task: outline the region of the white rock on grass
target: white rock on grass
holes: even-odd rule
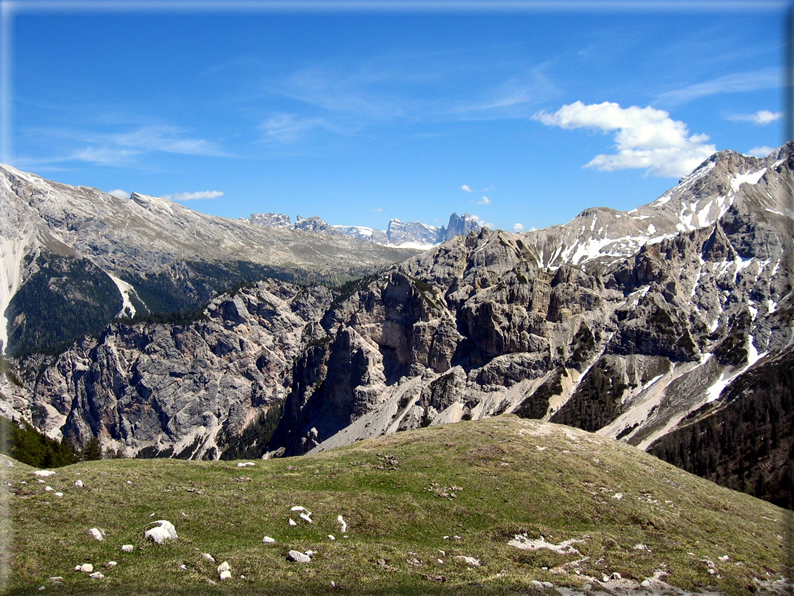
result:
[[[126,553],[130,553],[134,551],[134,546],[131,544],[124,544],[126,545],[122,545],[121,550]]]
[[[75,571],[77,571],[85,573],[92,573],[93,571],[93,565],[89,563],[84,563],[86,564],[79,565],[75,567]]]
[[[222,562],[217,568],[217,571],[219,574],[224,572],[225,571],[230,571],[230,564],[226,561]]]
[[[177,539],[178,537],[175,528],[172,523],[166,520],[159,520],[152,523],[160,525],[158,527],[152,528],[145,532],[145,537],[154,541],[155,543],[160,544],[169,539]]]
[[[273,538],[269,536],[264,536],[263,541],[261,542],[268,544],[272,544],[276,542],[277,541]]]
[[[216,561],[213,556],[209,553],[204,553],[203,552],[202,557],[212,563],[215,563]]]
[[[302,563],[310,563],[312,558],[305,554],[295,550],[290,550],[288,554],[288,560],[295,562]]]
[[[454,559],[462,562],[469,566],[476,567],[481,567],[481,561],[473,557],[467,556],[455,556]]]
[[[343,515],[338,515],[337,520],[340,525],[340,530],[343,535],[345,533],[347,529],[347,525],[345,521],[342,516]]]
[[[290,511],[297,512],[303,511],[311,515],[311,512],[309,511],[305,508],[301,506],[292,506]]]
[[[100,572],[94,572],[89,575],[90,578],[95,579],[103,579],[106,577]]]
[[[117,566],[117,562],[115,561],[110,561],[104,565],[106,566],[104,567],[111,568]]]
[[[290,526],[295,526],[298,524],[291,518],[289,518],[288,522]]]
[[[47,492],[50,492],[55,490],[50,486],[45,486],[44,490]]]
[[[37,476],[42,477],[46,477],[51,476],[56,474],[56,472],[52,470],[37,470],[32,473]]]
[[[98,541],[102,541],[103,539],[103,535],[101,531],[97,528],[92,528],[88,530],[88,531],[91,536]]]
[[[83,481],[79,479],[76,482],[75,480],[74,486],[80,488],[84,486]]]
[[[59,497],[63,497],[63,493],[61,492],[53,492],[54,496]]]
[[[331,541],[335,541],[336,540],[334,536],[329,534],[328,537]]]
[[[229,579],[231,579],[232,576],[231,571],[227,570],[222,572],[219,575],[219,579],[222,581]]]
[[[252,466],[256,465],[252,462],[240,462],[242,463],[237,463],[237,467],[242,467]]]
[[[300,518],[304,519],[307,523],[313,523],[313,521],[310,517],[310,516],[305,513],[300,513]]]

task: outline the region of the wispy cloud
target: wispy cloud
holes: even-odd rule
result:
[[[463,191],[471,193],[472,192],[473,192],[472,188],[469,185],[465,184],[460,187]]]
[[[483,196],[480,200],[475,202],[478,205],[487,205],[491,204],[491,200],[487,196]]]
[[[190,193],[190,192],[177,193],[172,195],[164,195],[160,197],[167,200],[178,201],[203,200],[218,198],[224,196],[224,192],[220,191],[212,191],[208,190],[206,191],[202,191]]]
[[[524,231],[524,227],[523,224],[519,223],[515,223],[513,226],[513,231],[517,233],[522,232]]]
[[[371,209],[371,212],[376,213],[384,212],[382,211],[385,210],[381,207],[379,207]]]
[[[783,112],[773,112],[766,110],[761,110],[753,114],[737,114],[728,117],[728,120],[739,122],[750,122],[762,126],[767,125],[783,118]]]
[[[281,113],[273,116],[261,124],[259,128],[264,132],[265,139],[283,143],[293,143],[302,140],[310,131],[318,129],[330,130],[337,132],[338,128],[322,118],[314,117],[303,117]]]
[[[679,177],[690,172],[705,159],[716,151],[716,146],[706,143],[710,138],[703,134],[690,135],[686,123],[671,119],[668,112],[648,107],[642,108],[635,106],[623,108],[618,103],[585,104],[579,101],[561,107],[557,112],[549,113],[542,111],[535,114],[533,119],[550,126],[558,126],[565,129],[587,128],[599,130],[605,133],[614,132],[617,153],[609,155],[600,154],[583,166],[608,171],[636,168],[644,169],[657,176],[670,177]]]
[[[757,71],[727,74],[710,80],[694,84],[678,89],[668,91],[658,95],[654,103],[668,105],[678,105],[692,101],[702,97],[719,94],[744,92],[781,87],[781,72],[775,68],[765,68]]]
[[[141,163],[139,158],[149,154],[162,153],[197,156],[230,157],[233,156],[214,142],[193,136],[183,128],[169,125],[148,125],[121,132],[100,132],[76,129],[62,128],[34,129],[26,131],[49,148],[53,148],[54,155],[47,157],[37,157],[35,164],[53,164],[73,162],[82,162],[104,166],[134,166]]]

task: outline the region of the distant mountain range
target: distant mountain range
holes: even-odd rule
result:
[[[716,153],[662,197],[628,212],[588,208],[567,224],[518,234],[480,228],[419,253],[349,238],[335,231],[306,232],[326,225],[314,217],[292,224],[286,216],[262,215],[269,227],[199,215],[173,203],[138,195],[125,202],[95,190],[56,184],[9,168],[0,168],[1,296],[8,340],[0,378],[0,414],[27,419],[46,433],[82,444],[97,436],[104,448],[130,456],[218,458],[223,452],[273,456],[320,451],[381,434],[508,413],[571,425],[635,445],[702,476],[790,507],[794,441],[794,141],[762,159],[727,151]],[[151,314],[137,323],[116,318],[132,310]],[[394,224],[392,242],[399,242],[400,225]],[[151,317],[169,311],[172,319]]]
[[[385,246],[426,249],[441,243],[459,235],[466,235],[473,231],[478,231],[481,227],[475,218],[466,212],[461,216],[454,212],[450,217],[448,225],[439,227],[417,222],[404,222],[398,219],[391,219],[386,231],[360,226],[331,225],[316,216],[305,218],[298,216],[296,222],[292,223],[288,215],[272,213],[251,214],[245,221],[261,227],[270,228],[301,230],[338,236],[344,236],[366,241]]]

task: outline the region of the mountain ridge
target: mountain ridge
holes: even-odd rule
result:
[[[274,403],[284,404],[284,416],[269,444],[257,444],[258,453],[292,455],[331,448],[373,436],[510,412],[586,429],[645,448],[677,449],[676,439],[663,448],[659,442],[690,423],[692,414],[718,403],[726,421],[739,414],[740,400],[729,400],[731,386],[744,382],[751,402],[770,403],[769,389],[750,373],[767,364],[780,374],[790,374],[777,362],[792,349],[792,205],[794,142],[762,160],[724,151],[708,159],[680,184],[649,204],[624,213],[599,208],[586,210],[569,224],[520,234],[484,229],[449,241],[336,290],[272,279],[215,296],[197,320],[180,324],[113,323],[100,336],[79,341],[57,356],[19,363],[23,388],[0,380],[6,410],[36,421],[38,427],[80,443],[98,435],[105,446],[124,453],[216,458]],[[778,501],[791,507],[791,487],[777,486]],[[769,478],[781,482],[778,454]],[[773,447],[782,453],[789,443],[787,437]]]

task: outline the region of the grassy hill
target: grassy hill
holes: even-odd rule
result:
[[[3,468],[2,490],[11,510],[13,539],[5,588],[9,594],[53,593],[74,594],[310,594],[342,592],[352,594],[558,594],[556,587],[569,587],[583,594],[588,588],[649,594],[641,584],[663,594],[672,585],[685,590],[743,594],[769,587],[783,588],[790,512],[688,474],[630,446],[567,427],[506,417],[434,427],[382,437],[316,456],[257,462],[241,468],[238,463],[164,460],[107,460],[70,465],[43,479],[22,463]],[[144,538],[144,532],[158,519],[171,520],[180,538],[157,546]],[[289,549],[316,551],[310,564],[287,561]],[[73,568],[87,562],[106,577],[95,580]],[[221,582],[216,568],[227,560],[233,577]],[[290,508],[301,505],[312,512],[310,524]],[[104,531],[104,540],[96,541],[88,532],[92,527]],[[518,536],[518,545],[540,545],[534,550],[509,545]],[[136,547],[130,554],[120,551],[123,543]],[[275,544],[262,543],[265,535],[275,538]],[[348,526],[341,532],[339,514]]]

